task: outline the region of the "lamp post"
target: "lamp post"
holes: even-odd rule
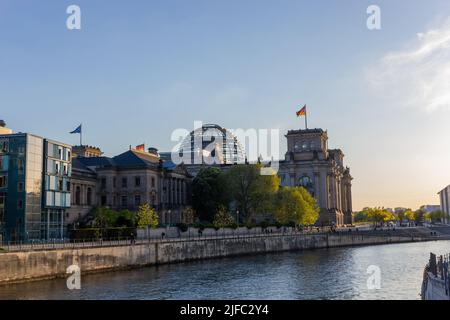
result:
[[[168,210],[168,216],[169,224],[169,228],[171,225],[171,210]]]
[[[236,220],[237,226],[239,229],[239,210],[236,210]]]

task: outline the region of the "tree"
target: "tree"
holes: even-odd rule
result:
[[[443,212],[440,210],[435,210],[429,214],[429,217],[432,222],[442,222],[442,220],[445,216],[444,212]]]
[[[287,224],[291,222],[302,225],[309,225],[316,222],[319,214],[319,210],[316,200],[311,196],[307,190],[302,187],[284,187],[279,189],[275,202],[274,215],[277,221],[283,224]]]
[[[408,222],[410,222],[414,220],[415,220],[415,214],[411,209],[407,209],[404,213],[404,216],[407,221],[408,219]]]
[[[227,212],[223,206],[218,209],[218,211],[215,216],[213,222],[214,227],[217,229],[228,227],[232,226],[235,222],[232,216]]]
[[[368,216],[368,209],[370,208],[362,208],[364,209],[358,212],[354,215],[355,222],[367,222],[371,221]]]
[[[139,207],[139,209],[137,215],[137,227],[140,228],[144,228],[149,227],[153,229],[155,229],[158,225],[158,215],[154,210],[149,204],[144,204]]]
[[[98,228],[105,228],[114,227],[117,217],[117,213],[114,211],[108,208],[104,207],[100,207],[95,209],[94,214],[94,226]]]
[[[376,226],[378,223],[382,224],[382,223],[390,221],[395,220],[396,217],[391,213],[385,209],[381,208],[365,208],[364,210],[367,217],[369,221],[373,221]]]
[[[425,211],[424,211],[420,209],[414,212],[414,217],[413,221],[414,220],[416,224],[420,224],[423,223],[423,222],[425,218],[424,215],[425,217]]]
[[[115,220],[114,225],[116,227],[124,227],[131,228],[135,226],[135,213],[134,213],[129,210],[125,209],[117,213],[117,216]]]
[[[280,182],[277,175],[261,175],[262,164],[240,164],[232,167],[226,174],[228,186],[231,191],[231,198],[235,201],[240,212],[240,217],[248,221],[256,214],[270,212],[273,208],[273,200],[279,187]]]
[[[212,222],[212,221],[220,206],[227,207],[230,199],[225,174],[220,169],[211,167],[201,169],[197,176],[194,179],[192,185],[192,194],[193,208],[196,212],[200,220],[203,221]]]

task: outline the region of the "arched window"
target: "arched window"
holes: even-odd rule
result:
[[[78,186],[76,187],[75,198],[75,203],[76,205],[80,205],[81,203],[81,190],[80,186]]]
[[[301,186],[305,188],[310,194],[314,196],[314,187],[313,182],[311,178],[305,175],[300,178],[298,182],[298,186]]]
[[[87,205],[91,206],[92,204],[92,190],[89,186],[87,189]]]

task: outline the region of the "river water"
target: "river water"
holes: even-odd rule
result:
[[[189,300],[220,299],[286,299],[290,300],[307,299],[420,299],[419,295],[424,267],[428,260],[430,252],[441,254],[450,253],[450,241],[413,243],[327,249],[236,257],[150,267],[125,271],[86,275],[81,277],[81,290],[72,291],[67,289],[66,279],[60,279],[13,285],[0,286],[0,299],[185,299]],[[367,272],[368,266],[378,266],[380,271],[381,287],[377,289],[368,289],[367,282],[370,276]]]

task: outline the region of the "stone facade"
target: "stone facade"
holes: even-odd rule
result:
[[[102,157],[78,157],[73,159],[74,166],[72,184],[72,205],[67,219],[68,223],[74,223],[83,218],[96,207],[108,207],[114,210],[124,210],[137,211],[140,205],[147,203],[153,206],[158,211],[161,224],[171,224],[186,222],[186,213],[190,208],[190,191],[191,177],[183,166],[177,166],[169,161],[162,161],[155,148],[150,148],[149,152],[134,150],[130,150],[112,158]]]
[[[292,130],[287,132],[287,152],[284,161],[280,162],[279,176],[281,181],[281,186],[303,186],[317,199],[320,209],[319,219],[317,224],[322,225],[334,224],[338,225],[349,224],[353,224],[352,205],[352,194],[351,192],[352,180],[349,167],[344,167],[343,161],[344,155],[340,149],[328,149],[328,137],[327,132],[321,129],[309,129],[305,130]]]
[[[79,221],[88,214],[98,204],[98,199],[96,190],[97,182],[97,176],[95,172],[85,166],[75,157],[72,161],[71,197],[71,206],[66,215],[65,224],[73,224]]]

